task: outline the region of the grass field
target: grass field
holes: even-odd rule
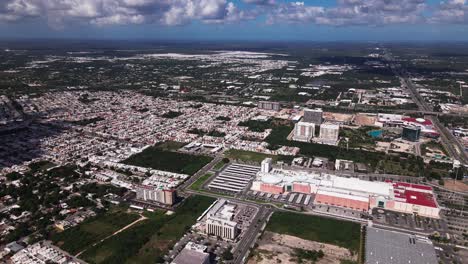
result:
[[[170,149],[174,147],[173,144],[163,146],[165,149],[158,146],[147,147],[144,151],[133,155],[122,162],[125,164],[152,168],[154,169],[186,174],[192,175],[195,173],[212,160],[212,158],[207,156],[193,155],[165,150],[166,149]]]
[[[200,191],[203,185],[213,174],[211,173],[206,173],[206,174],[197,179],[190,187],[190,189],[197,191]]]
[[[150,263],[161,262],[162,258],[194,223],[200,214],[210,205],[214,202],[213,198],[202,196],[192,196],[186,199],[182,205],[178,207],[175,214],[169,216],[160,211],[153,213],[146,213],[147,219],[103,242],[95,247],[88,250],[81,256],[84,260],[90,263]]]
[[[219,170],[224,167],[227,163],[226,163],[222,160],[220,161],[215,165],[213,169],[215,170]]]
[[[51,239],[54,243],[66,251],[72,254],[76,254],[90,245],[110,235],[121,228],[131,223],[139,218],[138,214],[125,212],[122,208],[115,208],[103,214],[85,221],[79,225],[71,228],[59,233],[52,234]]]
[[[164,141],[166,142],[162,142],[156,145],[159,149],[164,150],[170,151],[174,151],[179,149],[186,145],[186,143],[174,141]]]
[[[295,236],[300,238],[324,243],[331,244],[350,249],[352,252],[357,253],[359,249],[360,241],[360,225],[356,223],[332,219],[315,216],[284,212],[275,212],[272,216],[266,228],[268,231]]]
[[[259,163],[259,164],[266,158],[272,158],[274,162],[281,160],[288,160],[288,161],[292,160],[292,157],[277,155],[279,156],[265,154],[256,152],[246,151],[242,150],[230,149],[224,153],[226,157],[227,157],[233,160],[238,160],[244,162],[250,162]]]

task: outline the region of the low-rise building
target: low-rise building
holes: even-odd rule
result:
[[[210,262],[209,253],[206,252],[207,248],[207,246],[196,244],[192,242],[188,242],[184,249],[181,251],[171,263],[172,264],[209,264]]]
[[[362,180],[358,178],[349,178],[323,173],[273,168],[270,172],[258,172],[256,179],[252,182],[251,190],[275,194],[281,194],[293,192],[309,194],[315,194],[314,204],[319,204],[342,207],[366,212],[373,208],[382,208],[399,212],[419,215],[427,217],[439,218],[440,209],[436,200],[432,187],[424,185],[399,182],[379,182]]]

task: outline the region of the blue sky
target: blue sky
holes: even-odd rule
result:
[[[323,0],[298,1],[264,0],[72,0],[1,0],[0,5],[0,38],[78,38],[107,39],[165,39],[230,40],[278,40],[339,41],[343,40],[364,41],[468,41],[468,6],[465,0],[447,0],[443,1],[423,0]]]

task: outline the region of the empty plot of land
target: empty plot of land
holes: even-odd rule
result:
[[[233,164],[226,167],[222,172],[218,174],[215,178],[208,186],[211,189],[217,189],[223,191],[227,191],[234,192],[238,193],[245,189],[249,183],[260,169],[259,167],[249,165],[239,164]]]
[[[314,263],[340,264],[342,260],[357,261],[357,255],[351,253],[348,249],[330,244],[321,243],[314,241],[306,240],[295,236],[287,235],[266,231],[262,236],[261,240],[258,243],[258,247],[254,250],[253,255],[247,264],[288,263],[300,263],[300,259],[296,254],[296,249],[300,249],[310,251],[323,251],[324,257]]]
[[[277,233],[290,235],[313,241],[330,244],[345,248],[357,253],[360,245],[360,235],[361,229],[360,224],[351,222],[316,216],[299,214],[290,212],[275,212],[272,216],[267,226],[266,230]]]
[[[444,186],[445,188],[453,191],[466,192],[468,193],[468,184],[465,183],[460,181],[446,180]]]

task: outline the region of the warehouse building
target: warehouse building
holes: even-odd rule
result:
[[[232,192],[237,193],[243,191],[254,177],[259,170],[259,167],[249,165],[241,164],[232,164],[228,166],[222,171],[218,174],[208,186],[211,189],[215,189],[223,191]]]
[[[368,211],[373,208],[381,208],[406,213],[410,213],[433,218],[439,218],[440,209],[435,198],[432,187],[423,185],[398,182],[379,182],[362,180],[358,178],[349,178],[323,173],[273,168],[268,172],[262,171],[258,172],[256,177],[252,184],[251,190],[273,194],[296,193],[315,194],[314,203],[342,207],[362,211]]]

